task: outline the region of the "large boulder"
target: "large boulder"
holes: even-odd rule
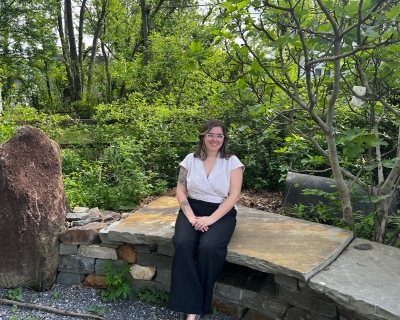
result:
[[[9,141],[0,146],[0,287],[6,288],[25,287],[30,287],[40,291],[48,290],[55,282],[59,260],[58,249],[58,235],[65,227],[65,219],[69,208],[62,180],[62,171],[60,150],[58,145],[39,130],[29,126],[22,126]]]

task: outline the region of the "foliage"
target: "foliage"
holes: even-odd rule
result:
[[[105,312],[104,308],[96,305],[91,305],[89,309],[89,312],[91,312],[100,316],[104,316]]]
[[[105,280],[108,286],[107,288],[100,291],[100,297],[102,301],[114,301],[120,299],[127,299],[131,297],[137,295],[131,287],[131,282],[132,280],[129,273],[130,268],[130,264],[125,264],[118,267],[114,267],[111,260],[107,260],[102,263],[102,269],[106,272]]]
[[[3,115],[0,119],[0,143],[3,143],[10,139],[11,137],[16,131],[19,126],[26,125],[31,125],[43,131],[48,136],[56,140],[59,138],[63,131],[62,124],[69,122],[73,123],[73,120],[68,115],[50,114],[39,112],[35,108],[18,106],[4,111]]]
[[[115,140],[109,147],[105,148],[99,159],[90,162],[85,159],[78,161],[74,155],[73,151],[62,152],[63,157],[66,161],[65,170],[69,170],[69,173],[65,172],[63,176],[67,197],[71,206],[78,206],[83,205],[91,207],[97,206],[104,209],[125,210],[133,209],[135,206],[144,196],[159,193],[166,189],[166,183],[150,170],[146,170],[146,161],[143,156],[143,147],[142,143],[132,139],[131,141],[121,138]]]
[[[308,147],[302,150],[298,145],[293,150],[301,156],[308,156],[302,161],[296,161],[293,165],[300,165],[314,172],[331,170],[341,198],[343,220],[349,226],[355,226],[351,201],[351,190],[347,187],[344,177],[358,184],[368,191],[371,199],[376,199],[375,208],[374,240],[384,242],[388,217],[388,201],[396,189],[396,182],[400,174],[400,162],[394,155],[393,148],[397,147],[396,138],[385,142],[391,135],[384,135],[382,129],[397,127],[399,114],[394,106],[396,100],[390,92],[397,89],[396,80],[400,65],[393,57],[398,55],[400,40],[399,29],[390,27],[398,24],[398,16],[394,17],[392,11],[399,13],[400,8],[394,0],[383,3],[326,1],[313,2],[305,1],[287,1],[283,3],[252,1],[237,2],[228,0],[221,4],[221,10],[217,18],[219,25],[214,31],[216,37],[212,48],[199,41],[193,41],[188,50],[188,55],[202,65],[219,49],[226,53],[226,70],[228,77],[220,81],[230,81],[238,90],[237,100],[255,119],[264,118],[264,132],[268,134],[274,123],[281,121],[291,127],[285,134],[286,145],[275,150],[280,153],[288,152],[293,142],[302,142],[287,139],[295,136],[308,141]],[[364,86],[368,94],[364,97],[354,97],[353,86]],[[206,74],[215,78],[218,71],[207,69]],[[364,165],[371,169],[373,162],[377,163],[376,172],[365,169]],[[352,102],[358,98],[362,100],[359,106]]]
[[[22,301],[23,297],[22,289],[20,286],[19,288],[11,289],[7,290],[4,294],[3,292],[3,298],[4,298],[15,301]]]
[[[193,147],[197,140],[197,131],[206,117],[205,114],[208,110],[197,105],[178,108],[168,97],[158,100],[151,105],[147,103],[142,95],[134,94],[129,97],[129,100],[123,103],[117,103],[110,105],[101,105],[97,106],[96,118],[103,129],[103,133],[109,135],[110,140],[115,136],[122,136],[126,139],[133,139],[139,142],[144,151],[142,160],[147,170],[158,174],[158,178],[167,181],[169,187],[175,185],[177,176],[178,164],[188,152],[194,149]]]
[[[138,294],[138,298],[142,301],[160,306],[164,306],[168,302],[168,298],[169,296],[167,292],[162,290],[158,290],[154,288],[150,288],[150,289],[143,287],[142,287],[139,292]]]
[[[53,18],[57,2],[44,0],[33,1],[17,0],[2,0],[0,4],[0,53],[0,76],[5,77],[1,81],[3,85],[3,98],[7,105],[16,105],[27,102],[31,105],[40,108],[39,101],[47,99],[48,93],[45,80],[49,69],[49,65],[57,65],[58,49],[56,45],[56,38],[54,31],[57,25],[57,21]]]
[[[212,314],[215,316],[217,316],[221,313],[220,312],[216,306],[213,306],[212,310]]]

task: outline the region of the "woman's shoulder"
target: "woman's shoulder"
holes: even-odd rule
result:
[[[235,169],[239,167],[244,167],[244,165],[239,159],[236,155],[232,154],[227,158],[225,158],[226,163],[227,165],[230,169],[231,170]]]
[[[183,163],[190,163],[194,162],[197,158],[194,157],[194,153],[189,153],[189,155],[188,153],[182,162]]]
[[[238,161],[240,161],[238,157],[235,154],[231,153],[227,153],[225,157],[220,156],[222,157],[221,158],[227,161],[231,161],[229,162],[235,161],[233,162]]]
[[[190,153],[186,155],[185,160],[188,159],[192,160],[192,159],[196,158],[194,157],[194,153]]]

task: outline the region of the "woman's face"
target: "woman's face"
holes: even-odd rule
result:
[[[224,142],[224,135],[223,131],[221,127],[217,126],[210,129],[210,131],[203,137],[204,141],[207,152],[212,152],[219,151],[219,150],[222,146]]]

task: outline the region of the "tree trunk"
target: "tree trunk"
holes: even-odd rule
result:
[[[68,30],[69,50],[73,80],[73,85],[71,95],[71,102],[77,101],[82,99],[82,90],[83,86],[82,85],[81,68],[80,68],[75,39],[73,20],[72,5],[71,0],[65,0],[66,24],[65,22],[66,30]]]
[[[97,51],[98,44],[98,40],[100,36],[103,27],[108,5],[109,0],[104,0],[102,4],[102,7],[100,15],[98,20],[93,38],[91,54],[89,64],[88,81],[87,86],[87,90],[90,94],[91,92],[92,84],[94,75],[94,71],[95,67]]]
[[[106,101],[109,103],[113,102],[112,101],[112,81],[110,69],[110,63],[108,55],[106,51],[105,46],[103,42],[101,42],[101,46],[102,52],[104,58],[105,70],[107,82],[106,85]]]
[[[351,191],[344,180],[337,152],[337,150],[334,123],[334,114],[335,106],[340,90],[341,71],[340,60],[334,61],[334,66],[333,89],[328,104],[326,127],[325,134],[328,147],[328,154],[332,171],[335,181],[336,186],[340,195],[343,214],[343,220],[345,224],[353,228],[355,224],[351,202]],[[341,44],[342,40],[339,36],[334,42],[334,51],[336,56],[340,55],[341,51]],[[313,98],[312,91],[310,88],[309,92],[310,100]]]
[[[71,95],[71,91],[73,87],[73,73],[71,64],[70,59],[68,40],[65,35],[64,30],[62,14],[62,9],[61,9],[63,5],[62,0],[60,0],[59,4],[58,23],[58,28],[62,49],[62,51],[64,59],[64,64],[66,68],[67,76],[69,87],[69,96]],[[65,91],[63,94],[65,99]]]
[[[79,63],[81,69],[83,66],[83,54],[84,50],[83,45],[83,34],[84,20],[84,16],[86,8],[86,4],[87,0],[82,0],[82,1],[79,18],[78,40],[78,45]]]
[[[355,224],[351,202],[351,192],[346,184],[342,174],[340,164],[338,160],[334,130],[326,134],[326,139],[328,147],[329,153],[329,158],[336,186],[340,195],[340,197],[343,213],[343,220],[347,226],[353,227]]]
[[[141,6],[142,20],[142,31],[144,50],[144,60],[146,66],[149,63],[150,59],[148,43],[148,20],[147,15],[146,0],[141,0],[140,2]]]

